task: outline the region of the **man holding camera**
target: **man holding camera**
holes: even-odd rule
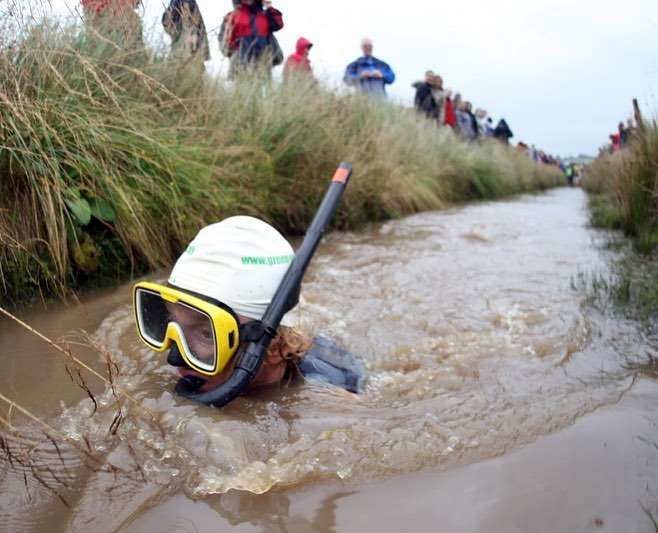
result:
[[[363,56],[348,65],[345,72],[344,81],[349,85],[356,87],[365,94],[385,98],[386,94],[385,85],[392,84],[395,80],[395,74],[389,65],[373,56],[373,44],[371,40],[366,38],[362,40],[361,47],[363,52]]]

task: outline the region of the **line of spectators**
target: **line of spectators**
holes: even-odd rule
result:
[[[474,112],[472,103],[463,99],[460,93],[453,94],[452,88],[444,88],[443,78],[429,69],[425,74],[425,79],[412,84],[415,91],[414,105],[417,111],[440,128],[446,131],[450,131],[467,141],[473,142],[494,139],[508,146],[511,139],[514,135],[505,119],[501,118],[495,126],[493,120],[485,109],[477,108]],[[532,160],[538,163],[562,167],[560,159],[519,141],[516,148],[523,152]]]
[[[520,151],[526,154],[528,158],[538,163],[541,163],[549,165],[561,166],[561,162],[560,158],[551,155],[542,150],[537,149],[534,145],[528,145],[523,142],[518,142],[516,148]]]
[[[416,91],[414,101],[415,108],[430,120],[436,123],[438,127],[448,129],[467,141],[492,138],[499,140],[505,144],[509,144],[509,139],[514,136],[505,119],[501,119],[495,127],[492,119],[485,109],[479,108],[473,111],[472,103],[463,99],[460,93],[455,93],[449,88],[444,88],[443,78],[429,69],[425,74],[425,79],[411,85]]]
[[[281,12],[272,6],[271,0],[233,0],[233,8],[223,19],[219,35],[219,47],[222,53],[230,59],[229,75],[234,78],[239,71],[259,69],[269,73],[272,66],[283,64],[284,56],[274,33],[283,28],[283,18]],[[171,39],[171,57],[184,63],[196,63],[203,69],[203,62],[210,58],[206,27],[196,0],[171,0],[162,15],[162,26]],[[95,30],[109,37],[112,42],[126,49],[142,43],[142,25],[136,10],[140,4],[140,0],[80,0],[86,23]]]
[[[629,118],[625,125],[623,122],[619,122],[617,131],[609,135],[610,142],[601,147],[599,151],[600,154],[610,153],[611,154],[618,152],[629,145],[636,131],[636,127],[632,119]]]
[[[275,34],[284,27],[283,14],[274,8],[271,0],[233,0],[233,9],[223,17],[218,37],[220,52],[230,59],[229,78],[234,79],[243,72],[263,71],[269,78],[272,67],[284,63],[284,56]],[[485,109],[473,109],[472,103],[444,86],[442,77],[432,71],[426,71],[424,80],[411,85],[416,91],[414,102],[416,109],[439,127],[450,130],[465,140],[474,141],[492,138],[507,144],[514,135],[505,119],[500,119],[496,125]],[[163,27],[171,39],[171,56],[184,63],[193,62],[203,70],[203,62],[210,58],[206,27],[196,0],[171,0],[162,17]],[[362,55],[346,67],[343,80],[346,84],[369,96],[386,98],[386,86],[395,82],[395,73],[389,64],[373,55],[373,41],[366,38],[361,41]],[[120,31],[140,34],[131,41],[141,41],[141,23],[135,11],[140,0],[81,0],[86,19],[99,28],[114,20]],[[298,76],[314,78],[309,55],[314,43],[302,36],[296,43],[296,51],[286,59],[283,74],[284,83],[288,83],[292,77]],[[530,157],[538,161],[550,161],[550,156],[528,148]]]
[[[282,12],[272,6],[272,0],[233,0],[233,9],[223,17],[218,36],[220,52],[230,60],[229,78],[233,79],[244,71],[260,71],[270,75],[272,67],[280,65],[284,62],[284,56],[275,34],[284,27]],[[171,57],[185,63],[195,62],[202,68],[204,62],[210,58],[206,27],[196,0],[171,0],[162,17],[162,26],[171,39]],[[386,85],[395,82],[395,74],[388,64],[373,56],[373,42],[369,39],[363,39],[361,46],[363,55],[347,66],[344,77],[345,83],[368,95],[386,97]],[[141,43],[141,23],[135,11],[141,0],[81,0],[86,21],[97,29],[105,31],[109,28],[126,30],[125,20],[130,20],[130,32],[138,36]],[[302,36],[297,42],[295,52],[289,56],[285,62],[283,77],[285,82],[295,75],[313,76],[309,53],[314,44]],[[124,36],[118,36],[121,42],[128,41]]]

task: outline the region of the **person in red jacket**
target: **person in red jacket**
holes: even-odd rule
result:
[[[444,107],[443,118],[443,124],[455,130],[457,126],[457,117],[456,112],[452,98],[452,91],[449,89],[447,89]]]
[[[231,78],[241,69],[252,66],[267,67],[267,73],[272,66],[283,63],[283,54],[273,33],[283,28],[282,12],[272,7],[271,0],[234,0],[234,10],[225,16],[221,28],[219,37],[221,53],[231,58]]]
[[[305,77],[313,78],[311,63],[308,56],[313,45],[310,41],[303,37],[300,37],[297,42],[296,47],[296,52],[288,57],[285,64],[283,74],[284,82],[288,82],[292,76],[299,75]]]

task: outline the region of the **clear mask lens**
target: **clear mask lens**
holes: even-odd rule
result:
[[[159,348],[163,346],[168,336],[175,339],[177,336],[180,343],[180,348],[191,364],[195,365],[201,369],[210,372],[215,369],[217,360],[215,332],[212,321],[204,312],[183,303],[174,303],[165,301],[160,294],[143,289],[138,289],[136,299],[139,326],[143,337],[151,344]]]
[[[138,289],[136,295],[136,306],[139,329],[143,337],[151,344],[160,347],[164,344],[166,337],[167,326],[169,322],[169,315],[164,301],[161,296],[157,293],[142,289]]]

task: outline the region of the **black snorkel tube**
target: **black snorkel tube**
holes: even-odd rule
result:
[[[352,173],[352,166],[343,162],[339,166],[306,234],[302,244],[295,256],[262,319],[263,333],[259,339],[250,342],[242,353],[231,376],[220,387],[205,393],[191,393],[183,387],[177,387],[177,392],[186,398],[215,407],[223,407],[237,397],[253,380],[266,357],[268,348],[277,331],[284,314],[290,309],[290,303],[297,295],[305,272],[338,206]]]

